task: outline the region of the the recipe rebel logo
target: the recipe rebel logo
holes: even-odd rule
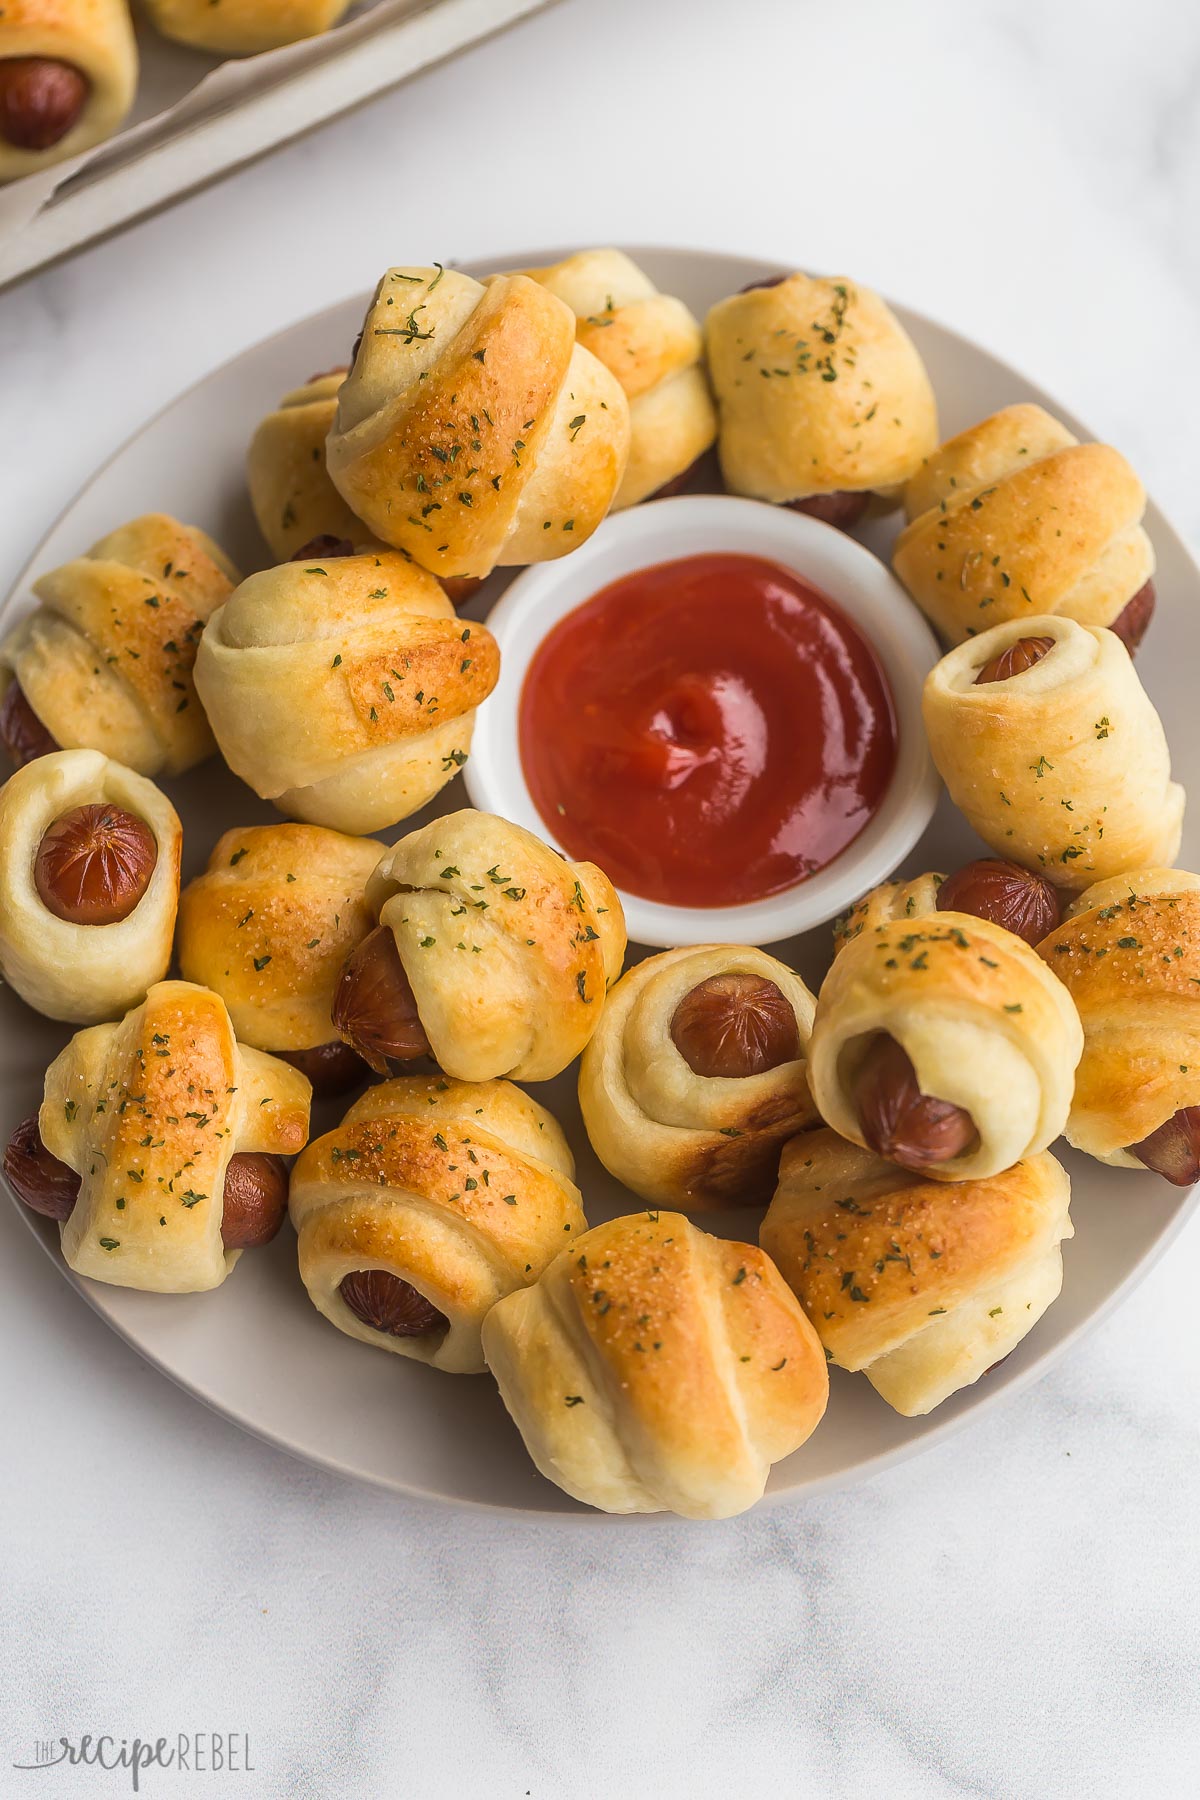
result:
[[[104,1771],[127,1771],[133,1793],[141,1792],[141,1775],[152,1769],[223,1776],[255,1773],[248,1733],[199,1732],[145,1740],[138,1737],[120,1739],[108,1734],[85,1734],[75,1738],[64,1736],[36,1741],[31,1758],[14,1760],[12,1767],[20,1772],[35,1772],[62,1766],[85,1766]]]

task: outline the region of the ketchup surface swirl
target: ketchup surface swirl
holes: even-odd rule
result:
[[[734,906],[777,893],[828,865],[864,829],[886,793],[896,760],[897,732],[891,690],[873,651],[839,607],[792,572],[767,560],[735,554],[705,554],[644,569],[613,583],[569,614],[540,645],[526,676],[519,714],[520,755],[532,798],[555,838],[572,857],[595,859],[618,886],[647,899],[687,906]]]

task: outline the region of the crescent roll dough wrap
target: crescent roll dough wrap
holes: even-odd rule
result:
[[[706,325],[708,360],[720,418],[719,453],[728,490],[778,503],[841,492],[895,493],[937,444],[937,421],[933,391],[917,350],[881,297],[846,278],[816,278],[798,272],[777,283],[724,299],[709,312]]]
[[[581,252],[557,264],[526,273],[566,303],[577,318],[577,341],[595,355],[617,379],[630,402],[630,458],[613,505],[615,511],[644,500],[683,476],[716,439],[717,422],[702,363],[702,329],[682,301],[661,292],[626,254],[612,248]]]
[[[242,1253],[223,1245],[221,1229],[226,1171],[235,1152],[297,1153],[308,1135],[310,1084],[297,1070],[237,1041],[226,1010],[216,995],[186,982],[166,981],[152,986],[144,1002],[118,1023],[93,1026],[77,1033],[48,1070],[38,1124],[46,1148],[82,1177],[79,1196],[61,1231],[63,1255],[74,1272],[112,1284],[165,1293],[195,1292],[220,1286]]]
[[[285,395],[277,407],[258,424],[247,453],[248,488],[258,526],[273,555],[282,563],[311,541],[325,535],[360,546],[369,535],[334,487],[326,468],[324,444],[337,409],[337,395],[347,371],[341,368],[312,377],[307,383]]]
[[[1067,920],[1039,946],[1039,953],[1073,997],[1083,1023],[1084,1043],[1066,1135],[1071,1144],[1105,1163],[1127,1168],[1146,1168],[1146,1164],[1129,1152],[1184,1108],[1200,1107],[1200,876],[1170,869],[1146,869],[1096,884],[1077,899]]]
[[[569,863],[531,833],[498,817],[464,808],[414,831],[385,853],[368,886],[368,899],[392,936],[435,1060],[449,1074],[472,1082],[502,1075],[539,1082],[560,1073],[582,1050],[604,1014],[607,988],[619,975],[627,942],[620,901],[604,873],[592,863]]]
[[[781,1143],[817,1121],[809,1091],[805,1055],[816,1004],[798,976],[761,950],[727,946],[676,949],[650,958],[630,969],[615,986],[581,1063],[578,1095],[591,1146],[612,1175],[644,1199],[688,1209],[762,1203],[772,1191]],[[747,1075],[699,1074],[684,1052],[707,1066],[697,1050],[719,1052],[737,1031],[740,1005],[755,1006],[755,998],[721,1000],[730,978],[749,977],[783,1015],[784,1035],[756,1061],[769,1065]],[[690,995],[713,997],[696,1015],[681,1047],[672,1029]],[[749,1019],[750,1033],[770,1031],[772,1019]]]
[[[982,919],[947,911],[866,930],[840,950],[821,988],[809,1048],[809,1077],[818,1112],[843,1138],[867,1147],[855,1099],[855,1080],[875,1039],[882,1033],[898,1042],[914,1067],[920,1092],[966,1110],[978,1134],[974,1146],[928,1170],[931,1180],[984,1179],[1045,1148],[1062,1131],[1070,1107],[1074,1072],[1082,1051],[1082,1028],[1070,995],[1031,948],[1013,934]]]
[[[929,1182],[823,1130],[791,1142],[783,1153],[778,1190],[761,1227],[761,1241],[800,1300],[833,1364],[865,1375],[887,1403],[904,1416],[922,1416],[979,1378],[1016,1348],[1061,1291],[1061,1241],[1072,1236],[1069,1177],[1052,1155],[1042,1152],[988,1178],[950,1184]]]
[[[206,759],[215,744],[196,694],[192,670],[204,621],[228,597],[239,578],[234,567],[206,533],[161,514],[149,514],[128,523],[94,544],[87,554],[37,579],[33,591],[41,604],[0,642],[0,695],[16,680],[34,713],[62,748],[94,748],[144,775],[176,775]]]
[[[294,1052],[325,1045],[336,1038],[330,1015],[333,993],[344,959],[366,935],[374,922],[364,891],[382,849],[377,840],[351,837],[311,825],[285,823],[229,830],[215,844],[206,871],[187,885],[180,899],[179,964],[185,978],[211,987],[227,1005],[239,1038],[264,1050]]]
[[[1184,808],[1184,790],[1170,779],[1170,759],[1163,727],[1122,643],[1112,634],[1057,615],[1003,624],[953,649],[930,672],[923,691],[923,716],[932,756],[956,806],[993,851],[1043,873],[1057,886],[1075,891],[1131,867],[1172,863],[1179,849]],[[1002,681],[976,682],[985,665],[1019,641],[1048,638],[1053,648],[1031,667]]]
[[[0,16],[0,70],[8,59],[46,59],[78,73],[87,86],[76,114],[65,130],[42,148],[15,142],[0,134],[0,183],[13,180],[80,154],[114,134],[132,105],[138,76],[138,56],[127,0],[6,0]]]
[[[318,35],[336,24],[348,8],[351,0],[215,0],[145,0],[146,10],[153,24],[163,35],[184,44],[226,55],[249,56]]]
[[[910,522],[893,550],[895,571],[946,642],[958,643],[986,628],[1033,614],[1057,614],[1090,626],[1110,627],[1155,571],[1154,551],[1141,524],[1146,495],[1134,471],[1116,449],[1099,443],[1080,444],[1066,428],[1035,404],[1009,407],[949,441],[930,456],[909,483],[904,498]]]
[[[0,791],[0,973],[27,1003],[48,1017],[84,1025],[119,1016],[146,996],[147,989],[165,975],[170,961],[179,892],[182,833],[178,815],[154,784],[94,750],[75,750],[47,754],[17,771]],[[51,912],[38,892],[34,872],[39,846],[50,825],[74,808],[108,803],[138,817],[152,830],[158,858],[144,893],[124,919],[110,923],[80,924]]]
[[[932,914],[937,910],[937,897],[945,876],[936,872],[928,872],[909,879],[897,878],[877,885],[834,921],[832,930],[835,953],[856,938],[879,927]]]
[[[599,1225],[557,1256],[536,1284],[511,1294],[491,1311],[483,1327],[483,1352],[537,1469],[574,1498],[610,1513],[674,1512],[688,1518],[723,1518],[742,1512],[762,1497],[771,1465],[801,1447],[821,1420],[828,1395],[828,1374],[816,1334],[772,1263],[758,1248],[709,1236],[678,1213],[650,1212]]]
[[[282,565],[250,576],[207,624],[197,657],[196,682],[223,756],[235,773],[285,813],[355,835],[386,828],[423,806],[466,762],[476,708],[496,685],[500,654],[486,626],[462,624],[436,580],[398,553],[366,553]]]
[[[406,551],[438,576],[484,576],[496,565],[526,564],[563,556],[587,538],[610,508],[622,480],[629,451],[629,409],[623,390],[610,371],[575,340],[575,318],[567,304],[524,275],[500,275],[484,285],[454,270],[414,266],[389,269],[376,290],[327,444],[328,470],[342,497],[375,536]]]
[[[536,1277],[567,1241],[586,1231],[570,1150],[559,1126],[547,1111],[508,1082],[464,1083],[437,1077],[405,1077],[374,1086],[351,1108],[340,1126],[311,1144],[293,1168],[289,1209],[298,1234],[300,1274],[316,1308],[348,1336],[453,1373],[475,1373],[484,1369],[479,1328],[494,1303]],[[371,1288],[353,1278],[377,1272],[403,1285],[426,1303],[419,1332],[403,1333],[372,1323],[346,1301]]]

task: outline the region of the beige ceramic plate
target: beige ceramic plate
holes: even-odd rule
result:
[[[221,1290],[188,1298],[148,1295],[67,1278],[112,1327],[169,1376],[243,1427],[316,1463],[425,1498],[570,1518],[596,1518],[536,1475],[489,1379],[451,1377],[353,1342],[336,1332],[311,1307],[296,1275],[294,1241],[287,1227],[269,1250],[246,1256]],[[311,372],[347,359],[366,304],[358,297],[292,327],[213,373],[144,427],[73,501],[36,553],[5,609],[5,622],[28,605],[31,578],[76,554],[123,519],[160,508],[207,528],[246,571],[268,562],[249,508],[242,472],[246,445],[258,418]],[[772,1472],[767,1503],[872,1474],[1028,1382],[1130,1288],[1179,1228],[1195,1197],[1133,1172],[1108,1169],[1070,1153],[1076,1235],[1065,1247],[1065,1286],[1059,1300],[1006,1364],[923,1420],[905,1421],[888,1409],[865,1380],[834,1371],[828,1415],[810,1443]],[[1158,555],[1159,615],[1139,657],[1139,670],[1165,721],[1178,776],[1197,798],[1180,863],[1195,868],[1200,857],[1200,736],[1195,729],[1191,673],[1200,660],[1200,572],[1174,531],[1152,505],[1146,521]],[[1092,435],[1054,400],[999,361],[939,325],[900,310],[930,370],[947,435],[1014,400],[1041,401],[1084,437]],[[5,1134],[40,1101],[42,1073],[67,1034],[0,990],[0,1126]],[[221,829],[277,816],[214,761],[168,787],[185,825],[185,876],[199,870]],[[705,252],[633,249],[660,288],[681,295],[700,316],[717,299],[777,269],[771,263]],[[563,1121],[579,1158],[579,1179],[592,1223],[638,1205],[598,1167],[581,1129],[571,1072],[537,1091]],[[907,868],[950,867],[980,852],[978,843],[945,802]],[[829,957],[825,929],[778,950],[816,987]],[[728,1235],[756,1236],[759,1214],[705,1220]],[[17,1209],[60,1268],[56,1228]],[[501,267],[542,266],[566,253],[540,250],[498,259]],[[897,524],[895,514],[862,534],[872,548],[885,554]],[[505,583],[495,577],[468,610],[482,617]],[[453,782],[436,811],[466,803],[460,781]]]

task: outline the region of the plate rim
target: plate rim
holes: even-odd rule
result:
[[[10,1195],[13,1208],[53,1266],[111,1332],[174,1386],[241,1431],[307,1465],[405,1501],[462,1510],[480,1515],[567,1526],[594,1526],[598,1522],[637,1526],[687,1526],[697,1529],[730,1523],[769,1508],[796,1505],[869,1481],[941,1444],[1009,1399],[1032,1387],[1126,1300],[1156,1266],[1193,1217],[1200,1195],[1199,1182],[1147,1251],[1109,1295],[1061,1340],[1043,1351],[1028,1367],[1013,1372],[991,1389],[928,1430],[844,1470],[810,1480],[800,1487],[768,1490],[743,1513],[724,1520],[690,1519],[664,1509],[645,1513],[608,1513],[577,1500],[567,1507],[529,1507],[445,1495],[411,1484],[401,1485],[289,1440],[285,1435],[242,1418],[196,1384],[179,1376],[154,1350],[141,1344],[123,1324],[105,1313],[90,1285],[66,1265],[48,1233],[44,1236],[34,1216]]]

